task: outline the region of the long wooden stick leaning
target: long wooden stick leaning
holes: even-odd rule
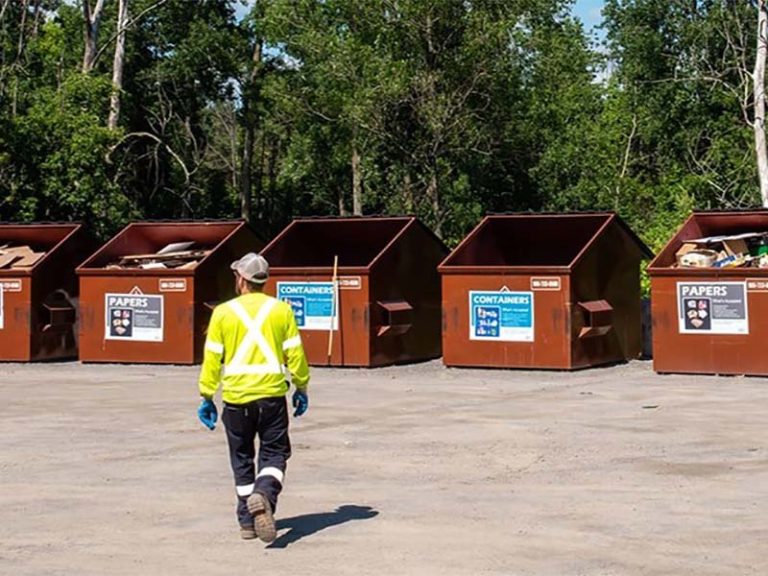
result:
[[[338,284],[338,255],[334,255],[334,259],[332,283],[333,287],[332,300],[332,313],[329,331],[327,359],[328,357],[328,366],[331,362],[334,331],[334,321],[337,315],[338,297],[337,282]]]

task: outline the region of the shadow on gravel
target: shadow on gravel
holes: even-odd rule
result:
[[[310,514],[277,520],[276,526],[278,530],[289,529],[286,533],[281,535],[271,544],[266,548],[285,548],[289,545],[301,539],[314,534],[324,529],[357,520],[365,520],[373,518],[380,513],[376,510],[368,506],[342,505],[332,512]]]

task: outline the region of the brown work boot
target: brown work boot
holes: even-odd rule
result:
[[[246,540],[252,540],[258,538],[255,530],[254,525],[240,525],[240,533],[241,539]]]
[[[247,500],[247,506],[250,513],[254,518],[254,526],[256,535],[263,541],[267,543],[273,542],[276,537],[276,529],[271,507],[265,495],[259,492],[254,492]]]

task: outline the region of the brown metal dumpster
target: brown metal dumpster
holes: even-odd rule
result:
[[[640,263],[651,256],[649,250],[617,215],[610,213],[579,213],[575,214],[520,214],[488,216],[471,232],[440,266],[443,290],[443,358],[446,366],[473,366],[560,369],[575,369],[637,358],[641,352]]]
[[[312,365],[324,365],[373,367],[440,357],[440,283],[436,268],[448,251],[441,241],[415,217],[377,218],[298,219],[293,222],[261,252],[270,263],[270,279],[267,285],[268,292],[291,304],[301,330],[304,347]],[[338,257],[338,282],[333,283],[334,261]]]
[[[768,216],[768,210],[734,212],[697,212],[693,213],[650,265],[654,369],[663,373],[690,373],[768,375]]]
[[[130,224],[77,269],[81,294],[80,359],[84,362],[161,363],[189,364],[201,362],[205,335],[211,312],[215,305],[234,296],[234,280],[230,264],[245,253],[260,250],[264,244],[244,222],[143,222]]]
[[[2,224],[0,228],[0,361],[29,361],[77,358],[76,326],[78,287],[75,269],[90,253],[92,246],[91,241],[81,226],[76,224]]]

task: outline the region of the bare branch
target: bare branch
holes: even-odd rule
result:
[[[148,132],[133,132],[128,134],[127,134],[116,143],[110,147],[106,155],[106,159],[108,163],[112,163],[111,155],[121,146],[126,142],[133,138],[147,138],[155,141],[158,145],[163,147],[177,162],[183,171],[185,176],[185,183],[189,184],[191,178],[191,174],[182,158],[163,141],[157,136]]]
[[[4,18],[6,12],[11,0],[3,0],[2,6],[0,6],[0,22],[2,22]]]

